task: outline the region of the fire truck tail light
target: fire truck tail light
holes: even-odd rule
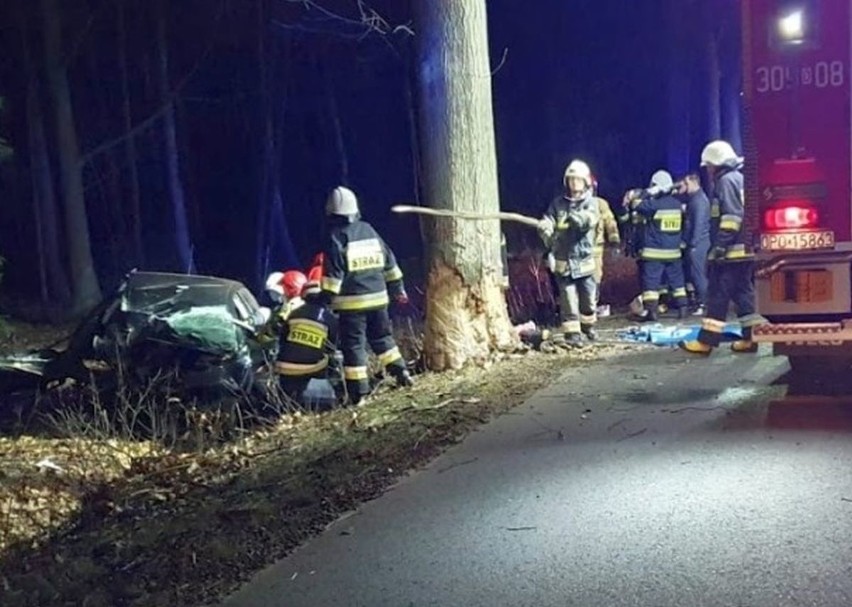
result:
[[[808,229],[817,227],[819,223],[819,216],[817,210],[812,207],[802,206],[787,206],[767,210],[764,215],[764,222],[767,229],[774,230],[787,230]]]

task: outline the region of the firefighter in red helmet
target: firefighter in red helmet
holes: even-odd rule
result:
[[[308,281],[313,282],[321,283],[323,274],[323,266],[325,257],[324,253],[320,252],[315,255],[313,259],[307,275]]]
[[[265,340],[276,339],[287,318],[292,312],[303,304],[301,296],[302,290],[308,281],[306,276],[298,270],[291,270],[283,272],[272,272],[266,280],[266,292],[275,305],[268,321],[260,333],[260,339]]]
[[[300,403],[310,380],[314,378],[328,378],[340,403],[345,396],[340,378],[340,371],[336,363],[335,355],[339,320],[323,300],[319,283],[307,280],[299,297],[304,303],[292,311],[283,323],[279,336],[279,345],[275,369],[279,377],[279,384],[285,394]]]

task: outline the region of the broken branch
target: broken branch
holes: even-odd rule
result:
[[[492,220],[508,221],[518,223],[532,227],[539,227],[539,219],[523,215],[518,213],[506,212],[487,213],[483,214],[479,213],[430,208],[412,205],[394,205],[391,210],[396,213],[412,213],[424,215],[455,218],[459,219],[485,221]]]

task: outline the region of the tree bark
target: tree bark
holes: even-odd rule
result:
[[[57,206],[44,127],[44,118],[41,103],[38,71],[33,60],[28,33],[29,27],[22,7],[19,13],[19,24],[22,37],[24,68],[27,78],[26,105],[26,115],[34,216],[39,277],[40,295],[43,303],[52,302],[63,308],[68,305],[71,295],[60,253],[60,235],[57,223]]]
[[[131,234],[133,265],[138,267],[144,264],[144,250],[142,238],[141,198],[137,162],[137,154],[135,137],[129,135],[125,141],[124,148],[127,165],[127,183],[129,191],[127,216],[129,220]],[[126,23],[126,13],[125,0],[117,0],[117,35],[118,57],[121,81],[122,103],[122,116],[125,134],[129,134],[133,127],[131,111],[131,100],[128,71]]]
[[[164,150],[168,189],[171,201],[175,242],[180,272],[195,273],[195,264],[189,229],[184,192],[180,172],[180,163],[177,140],[174,102],[169,102],[171,95],[169,79],[168,54],[168,46],[166,34],[166,11],[167,5],[164,1],[159,12],[157,26],[157,39],[158,49],[160,98],[163,103],[168,104],[162,120],[164,143]]]
[[[344,136],[336,94],[334,87],[334,81],[331,75],[331,69],[326,65],[322,65],[321,69],[327,96],[329,114],[333,130],[334,139],[339,163],[339,183],[346,186],[350,185],[349,174],[349,157]],[[321,60],[317,57],[317,63],[320,64]]]
[[[721,110],[720,114],[721,134],[724,139],[732,144],[735,150],[742,151],[742,108],[741,104],[742,80],[742,45],[740,39],[740,32],[739,23],[741,16],[738,2],[728,0],[721,6],[725,16],[723,24],[723,33],[719,55],[721,75],[720,80],[720,98]]]
[[[712,12],[708,12],[705,29],[705,57],[707,68],[707,82],[708,90],[707,99],[708,141],[721,138],[721,70],[719,56],[719,48],[717,32],[714,26],[716,19],[712,16]],[[708,1],[705,5],[707,11],[713,11]],[[716,8],[715,2],[712,8]]]
[[[66,68],[63,61],[62,50],[61,13],[55,0],[42,0],[41,4],[44,29],[45,60],[49,85],[54,105],[57,141],[57,150],[60,166],[68,246],[68,259],[73,293],[71,311],[73,315],[82,314],[99,303],[101,293],[94,267],[84,193],[78,141]]]
[[[669,0],[666,13],[670,21],[671,33],[668,39],[669,44],[667,51],[670,63],[669,67],[668,90],[668,160],[667,167],[670,172],[677,176],[683,175],[694,166],[690,159],[691,137],[691,112],[690,108],[691,86],[691,62],[688,54],[690,46],[688,38],[689,32],[682,25],[689,22],[690,6],[681,0]]]
[[[427,203],[434,208],[482,213],[499,211],[499,202],[485,0],[433,0],[414,3],[420,100],[419,104],[425,175],[424,191]],[[501,287],[500,227],[497,221],[469,221],[439,217],[429,227],[427,296],[424,352],[426,365],[433,370],[457,369],[470,362],[481,362],[492,350],[510,347],[516,342]]]

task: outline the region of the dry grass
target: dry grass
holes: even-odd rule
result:
[[[483,366],[453,373],[421,375],[414,389],[399,391],[384,388],[363,407],[316,415],[300,413],[284,398],[272,410],[276,422],[239,419],[237,440],[222,441],[213,421],[188,405],[120,390],[114,402],[102,403],[97,394],[77,387],[46,416],[53,434],[0,439],[0,602],[4,607],[68,605],[107,606],[197,606],[224,594],[263,566],[282,556],[344,512],[379,495],[402,474],[425,463],[480,424],[522,402],[533,391],[551,381],[565,366],[620,352],[621,348],[597,347],[578,352],[545,355],[533,352],[499,357]],[[513,260],[512,291],[507,295],[516,322],[556,307],[546,274],[529,253]],[[418,360],[423,347],[417,306],[408,315],[395,319],[398,342],[410,363]],[[56,337],[59,330],[17,325],[16,335],[0,343],[0,352],[41,347]]]
[[[0,566],[0,605],[73,605],[99,606],[199,605],[233,589],[237,583],[319,531],[340,514],[379,494],[402,473],[427,461],[481,423],[523,401],[530,392],[548,382],[567,365],[614,351],[596,348],[581,352],[549,356],[535,353],[513,356],[488,366],[450,374],[423,375],[414,389],[405,391],[385,390],[364,407],[318,415],[290,413],[273,426],[251,432],[234,442],[183,454],[151,443],[113,439],[96,441],[19,438],[0,443],[5,463],[2,470],[6,498],[7,544]],[[34,459],[47,459],[52,465],[36,466]]]

